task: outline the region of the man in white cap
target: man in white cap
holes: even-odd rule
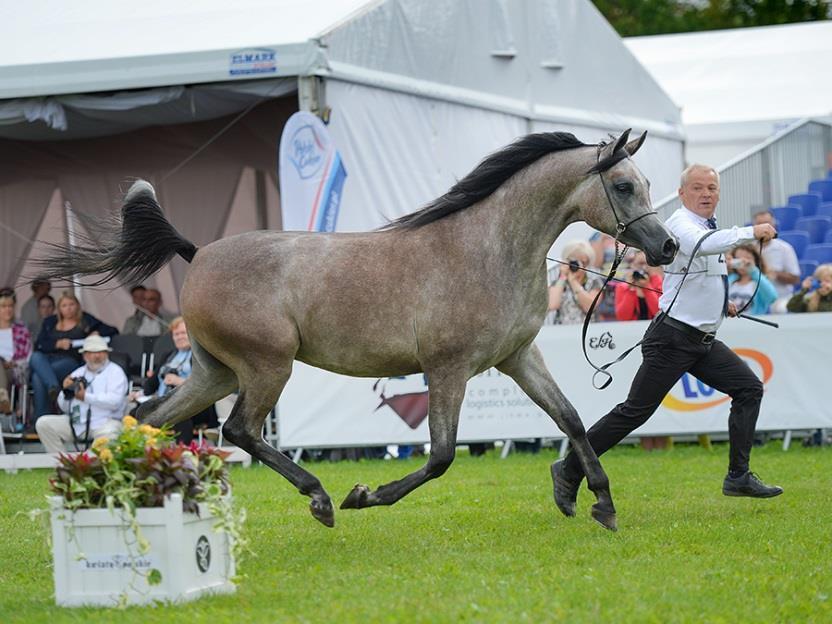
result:
[[[75,370],[63,380],[63,391],[58,399],[59,406],[65,413],[60,415],[44,415],[36,421],[37,434],[48,453],[64,453],[66,442],[73,442],[76,450],[83,450],[87,444],[97,437],[115,435],[121,426],[121,420],[125,413],[128,380],[121,367],[110,361],[108,354],[111,350],[103,337],[94,334],[87,337],[80,350],[86,363]]]

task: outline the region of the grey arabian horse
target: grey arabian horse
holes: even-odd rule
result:
[[[143,403],[137,416],[155,426],[181,422],[237,389],[240,395],[223,429],[226,438],[288,479],[303,494],[311,498],[311,515],[328,527],[335,525],[332,501],[317,478],[266,443],[262,435],[264,421],[290,377],[294,360],[339,373],[364,377],[386,377],[425,372],[429,383],[430,456],[423,468],[374,490],[357,484],[342,503],[341,509],[393,504],[419,486],[442,475],[454,460],[459,413],[468,379],[492,367],[513,378],[569,437],[597,500],[590,515],[608,529],[617,528],[608,479],[589,443],[577,412],[552,379],[534,342],[547,310],[546,253],[567,224],[580,220],[645,251],[651,264],[669,263],[676,253],[676,241],[651,210],[647,181],[630,159],[646,136],[628,142],[629,130],[612,142],[588,146],[566,133],[531,134],[490,155],[440,199],[375,231],[364,233],[251,232],[219,240],[199,249],[181,236],[164,217],[151,184],[137,180],[126,195],[120,217],[98,227],[83,244],[55,249],[42,263],[47,278],[96,275],[96,286],[114,278],[125,284],[138,283],[160,269],[177,253],[191,263],[180,296],[193,350],[193,370],[186,382],[164,397]],[[575,515],[574,503],[560,505],[563,514]]]

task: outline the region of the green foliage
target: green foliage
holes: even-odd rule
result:
[[[832,14],[832,4],[826,0],[592,0],[596,6],[622,37],[735,28],[781,24],[828,19]]]
[[[638,448],[616,448],[603,456],[618,511],[620,531],[606,532],[589,519],[592,494],[582,487],[576,518],[563,518],[553,506],[548,466],[556,457],[550,448],[535,456],[514,454],[502,461],[493,453],[474,459],[461,452],[450,470],[392,507],[337,512],[335,529],[324,528],[309,515],[308,500],[272,471],[262,466],[232,469],[235,503],[248,509],[247,530],[255,556],[247,559],[241,570],[246,576],[234,595],[213,597],[182,605],[132,608],[116,615],[121,624],[143,623],[161,616],[169,623],[335,622],[832,622],[832,524],[832,450],[794,446],[786,453],[776,443],[752,451],[752,465],[765,481],[782,485],[786,493],[772,500],[725,498],[720,492],[727,462],[727,444],[714,444],[713,451],[677,444],[673,450],[647,453]],[[57,609],[54,604],[46,531],[16,513],[30,508],[43,494],[46,471],[25,471],[0,478],[0,623],[104,622],[114,614],[100,609]],[[307,464],[338,503],[357,482],[379,485],[419,468],[423,459],[401,461],[373,461]]]

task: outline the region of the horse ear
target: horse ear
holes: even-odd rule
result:
[[[637,152],[644,142],[647,135],[647,131],[644,131],[638,138],[631,141],[627,143],[623,148],[632,156]]]
[[[629,135],[632,129],[626,129],[617,140],[613,148],[611,153],[615,153],[621,149],[628,143]]]

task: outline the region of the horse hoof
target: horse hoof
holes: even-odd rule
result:
[[[367,498],[370,492],[369,486],[357,484],[340,505],[340,509],[359,509],[366,506]]]
[[[568,480],[563,473],[563,460],[559,460],[551,465],[551,474],[553,482],[553,494],[555,503],[562,514],[568,517],[574,517],[576,514],[576,500],[580,482],[576,484]]]
[[[617,531],[617,523],[616,514],[614,511],[610,511],[599,508],[597,504],[592,506],[591,513],[592,518],[602,526],[607,529],[614,532]]]
[[[312,500],[310,503],[310,510],[313,517],[324,525],[330,528],[333,528],[335,524],[334,511],[331,503],[328,499],[327,501]]]

